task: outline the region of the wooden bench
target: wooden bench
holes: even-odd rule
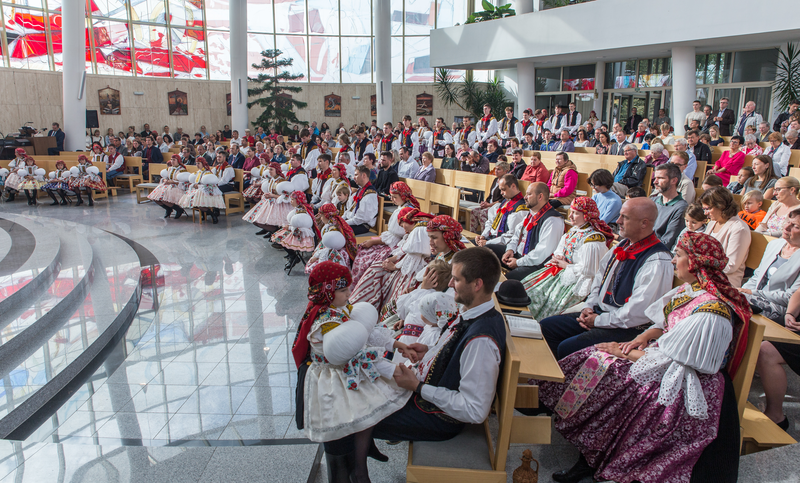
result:
[[[150,201],[147,196],[157,187],[159,186],[159,183],[151,183],[141,183],[137,184],[134,188],[137,200],[137,204],[141,204]]]
[[[113,180],[116,186],[126,186],[132,193],[136,184],[144,182],[143,173],[142,157],[136,157],[126,156],[124,159],[124,166],[125,174],[117,175]]]

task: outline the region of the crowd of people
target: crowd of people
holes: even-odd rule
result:
[[[201,131],[194,134],[130,130],[97,143],[75,177],[88,187],[104,182],[91,171],[91,162],[115,163],[107,152],[141,154],[144,166],[162,161],[176,137],[182,153],[171,155],[150,198],[176,218],[196,207],[217,224],[224,193],[234,190],[234,168],[244,170],[244,186],[238,187],[251,206],[243,218],[287,257],[286,270],[305,263],[309,303],[291,348],[298,368],[297,424],[312,441],[324,442],[330,482],[369,481],[367,457],[385,461],[372,439],[437,441],[453,438],[467,425],[482,423],[489,414],[505,349],[505,324],[491,297],[520,291],[566,377],[564,384],[539,381],[542,410],[554,415],[555,427],[582,452],[577,464],[552,476],[558,482],[576,482],[585,476],[618,481],[707,481],[736,481],[739,440],[738,415],[730,381],[740,366],[753,310],[798,331],[800,271],[800,181],[786,175],[800,124],[798,101],[769,128],[749,101],[738,120],[723,99],[716,111],[697,102],[685,119],[686,137],[676,137],[663,110],[652,124],[636,114],[610,128],[591,113],[585,121],[574,105],[524,112],[520,121],[509,107],[498,121],[488,105],[474,127],[469,119],[449,129],[441,117],[431,126],[424,120],[335,128],[312,123],[286,138],[275,132]],[[457,217],[424,211],[405,179],[435,182],[434,160],[439,158],[442,168],[494,175],[493,185],[472,211],[469,239]],[[764,342],[758,363],[767,399],[766,415],[785,430],[790,425],[781,410],[787,382],[782,363],[800,371],[800,353],[793,345]],[[54,201],[74,186],[63,164],[48,183],[29,157],[20,155],[5,181],[8,192],[46,189]],[[576,147],[622,157],[613,172],[601,168],[588,174],[593,196],[577,193],[578,168],[569,158]],[[745,270],[752,230],[773,236],[753,274]],[[376,227],[380,199],[394,208],[384,231],[357,241]],[[730,149],[714,164],[710,150],[730,134]],[[556,151],[552,172],[542,163],[540,151]],[[696,197],[694,177],[702,179],[704,192]],[[698,172],[698,161],[708,162],[708,172]],[[644,160],[638,155],[640,146],[651,151]],[[755,156],[751,167],[742,166],[747,155]]]

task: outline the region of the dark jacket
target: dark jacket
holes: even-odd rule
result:
[[[694,146],[693,151],[697,161],[701,161],[712,162],[712,154],[709,146],[702,142],[699,142]]]
[[[376,179],[372,184],[378,194],[384,196],[388,196],[391,185],[395,182],[399,181],[399,178],[396,172],[389,170],[385,170],[381,169],[378,173]]]
[[[644,118],[640,115],[636,114],[628,118],[626,123],[624,127],[625,134],[631,134],[637,129],[639,124]]]
[[[228,158],[228,164],[235,169],[242,169],[244,165],[245,159],[241,152],[240,152],[235,155],[231,154]]]
[[[735,124],[737,120],[733,110],[729,109],[725,109],[722,116],[722,120],[718,122],[720,134],[720,136],[731,136],[731,127]],[[718,109],[715,114],[719,112]]]
[[[64,131],[59,128],[59,129],[55,131],[51,130],[48,132],[48,136],[52,136],[56,138],[57,149],[60,151],[64,151],[64,145],[65,135]]]
[[[629,188],[642,186],[646,172],[646,163],[638,156],[632,160],[623,177],[621,183]],[[614,178],[627,163],[627,160],[623,160],[618,163],[618,168],[613,172]]]
[[[154,146],[149,148],[145,148],[142,152],[142,157],[143,163],[163,163],[163,155],[158,147]]]
[[[473,166],[468,162],[462,162],[461,167],[461,171],[476,172],[474,173],[488,174],[490,170],[489,162],[487,158],[482,155],[478,164]]]
[[[780,132],[782,123],[790,119],[792,115],[787,111],[788,112],[781,113],[777,118],[773,124],[772,129],[772,130],[776,132]]]
[[[515,166],[512,163],[512,167],[511,170],[509,174],[511,174],[515,176],[518,180],[521,179],[527,167],[527,165],[524,160],[525,159],[522,159],[519,164]]]
[[[615,142],[611,145],[610,155],[623,155],[624,151],[623,147],[629,144],[631,144],[626,140],[621,143]]]

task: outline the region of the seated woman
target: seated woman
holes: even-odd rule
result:
[[[294,191],[290,197],[290,202],[293,209],[286,215],[286,220],[281,229],[272,235],[271,239],[275,248],[282,248],[288,253],[288,261],[284,269],[291,270],[300,260],[299,252],[314,252],[315,240],[321,238],[317,227],[313,220],[314,213],[313,208],[307,201],[305,193],[301,191]]]
[[[213,224],[217,224],[218,220],[219,210],[225,207],[223,195],[218,187],[219,179],[212,171],[208,164],[203,157],[198,157],[196,160],[198,171],[190,176],[186,193],[179,201],[179,206],[185,210],[198,209],[201,213],[201,218],[204,220],[207,215],[211,216]]]
[[[321,238],[305,268],[305,273],[310,274],[316,265],[324,261],[332,261],[348,268],[351,262],[355,257],[357,249],[355,236],[349,224],[341,218],[335,205],[326,202],[319,210],[319,219],[324,224],[320,232]]]
[[[738,415],[730,381],[735,375],[744,353],[751,310],[745,298],[731,286],[721,269],[729,263],[720,243],[708,235],[690,232],[679,241],[674,263],[678,277],[685,283],[669,292],[644,312],[655,325],[630,342],[597,344],[558,361],[565,375],[565,383],[539,382],[540,400],[555,412],[555,428],[582,452],[574,468],[553,474],[555,481],[576,481],[592,475],[598,480],[687,482],[705,469],[705,459],[713,460],[714,481],[736,481],[739,448]],[[718,455],[705,453],[707,447]]]
[[[457,159],[454,145],[451,143],[445,144],[445,150],[444,157],[440,169],[455,170],[459,170],[460,164]]]
[[[318,203],[314,205],[317,209],[327,203],[336,203],[336,192],[339,187],[344,186],[349,186],[349,182],[347,180],[345,164],[335,164],[330,167],[331,172],[329,181],[324,184],[323,190]]]
[[[261,153],[258,158],[258,165],[248,170],[245,168],[245,175],[249,175],[249,185],[243,193],[243,197],[252,205],[257,204],[257,200],[262,200],[263,191],[261,185],[265,180],[269,179],[270,165],[269,156],[265,153]]]
[[[610,227],[600,219],[597,205],[592,199],[585,197],[577,197],[570,206],[569,219],[573,227],[562,236],[550,262],[544,268],[529,275],[522,282],[531,300],[529,308],[532,317],[538,320],[554,315],[558,315],[565,309],[582,301],[589,295],[594,278],[600,267],[600,261],[610,248],[614,240],[614,235]]]
[[[758,267],[751,278],[743,285],[740,291],[745,294],[751,305],[759,308],[764,316],[775,321],[783,320],[791,295],[800,288],[800,231],[800,210],[793,210],[788,214],[781,238],[769,242],[765,250]]]
[[[86,192],[88,199],[88,205],[93,207],[93,190],[105,191],[106,187],[105,183],[99,175],[99,169],[91,164],[86,156],[82,155],[78,159],[78,165],[70,169],[72,176],[69,181],[70,190],[75,192],[78,201],[75,206],[80,206],[83,202],[80,192],[82,189]]]
[[[758,144],[756,136],[752,134],[748,134],[744,136],[745,142],[744,147],[742,150],[746,156],[752,155],[753,157],[761,155],[763,152],[763,148]]]
[[[413,195],[411,190],[405,182],[397,181],[391,185],[390,190],[391,201],[396,207],[389,220],[386,230],[377,237],[373,237],[359,245],[358,254],[353,262],[352,274],[355,287],[368,268],[374,263],[385,260],[397,246],[401,239],[405,236],[405,232],[398,222],[398,216],[401,208],[420,208],[420,204]]]
[[[168,165],[169,167],[161,172],[161,179],[159,185],[148,195],[148,199],[165,208],[166,213],[164,218],[169,218],[174,210],[178,210],[174,218],[177,219],[186,211],[178,205],[185,192],[185,184],[178,179],[178,175],[182,173],[187,173],[185,167],[182,163],[179,155],[173,154],[170,159]]]
[[[771,204],[764,218],[755,230],[760,233],[775,237],[781,236],[784,223],[789,212],[800,206],[800,201],[798,198],[798,191],[800,191],[800,181],[793,177],[789,176],[778,179],[775,183],[773,190],[777,201]]]
[[[219,152],[216,157],[216,161],[213,167],[211,168],[212,172],[219,180],[217,186],[218,190],[223,193],[231,192],[235,190],[234,178],[236,176],[234,168],[227,163],[227,159],[224,152]]]
[[[261,229],[256,235],[260,236],[265,235],[269,232],[267,218],[276,200],[283,192],[290,193],[294,190],[292,185],[288,182],[283,191],[278,190],[281,184],[286,182],[279,164],[272,161],[269,165],[265,178],[260,182],[262,194],[258,203],[254,206],[243,216],[243,220],[253,224]],[[286,208],[282,214],[281,219],[285,219],[286,215],[291,208],[287,199]],[[272,225],[274,233],[280,225],[280,221],[277,225]],[[281,213],[276,213],[276,217]]]
[[[556,165],[547,184],[550,191],[550,203],[554,208],[558,208],[563,205],[569,204],[574,200],[578,179],[578,175],[577,168],[569,158],[568,154],[564,152],[559,152],[556,156]]]
[[[730,184],[730,177],[737,175],[744,164],[745,158],[745,153],[739,149],[745,140],[740,136],[736,135],[731,137],[730,144],[730,150],[725,150],[709,172],[718,176],[722,179],[724,185]]]
[[[645,163],[650,167],[654,167],[669,162],[669,158],[665,152],[666,150],[663,144],[655,143],[650,148],[651,153],[645,157]]]
[[[741,287],[747,257],[751,241],[750,228],[738,215],[739,207],[728,190],[721,187],[715,187],[703,193],[698,201],[702,206],[709,219],[704,232],[718,240],[721,244],[726,255],[728,262],[723,271],[727,275],[731,285]]]
[[[61,199],[60,205],[67,205],[68,201],[66,197],[66,192],[69,191],[69,186],[68,182],[70,175],[70,171],[63,160],[58,160],[55,166],[56,170],[50,173],[49,176],[50,180],[42,187],[53,200],[52,206],[59,204],[54,192],[58,192]]]
[[[709,135],[709,142],[710,146],[724,146],[724,139],[720,136],[719,129],[716,125],[712,125],[709,129],[708,133]]]
[[[739,194],[743,195],[754,190],[760,191],[765,199],[772,200],[775,194],[774,187],[779,178],[774,172],[772,160],[767,155],[759,155],[753,159],[751,168],[754,174],[744,182]]]
[[[37,205],[37,192],[43,185],[43,177],[46,172],[36,166],[35,161],[31,156],[26,156],[24,166],[16,170],[16,174],[22,179],[18,184],[18,190],[24,191],[29,205]]]
[[[16,195],[19,191],[19,185],[22,181],[22,179],[17,173],[17,171],[25,166],[25,161],[28,156],[24,148],[15,148],[15,158],[10,161],[8,165],[9,172],[4,182],[4,190],[7,194],[7,201],[14,201]]]

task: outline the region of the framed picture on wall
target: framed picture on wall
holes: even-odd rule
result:
[[[377,97],[374,93],[370,98],[370,102],[371,116],[377,116]]]
[[[292,94],[281,93],[277,95],[276,102],[276,107],[280,109],[291,109],[292,105]]]
[[[230,116],[231,116],[231,94],[229,93],[227,94],[226,95],[226,101],[227,115]]]
[[[427,93],[423,93],[416,96],[416,116],[433,116],[433,96]]]
[[[101,89],[98,91],[100,107],[100,113],[106,115],[121,115],[120,106],[120,91],[107,86],[106,88]]]
[[[176,90],[168,93],[168,98],[169,114],[177,116],[188,115],[188,98],[186,93],[179,90]]]
[[[332,94],[324,96],[324,113],[325,117],[341,117],[341,96],[336,95],[332,93]]]

